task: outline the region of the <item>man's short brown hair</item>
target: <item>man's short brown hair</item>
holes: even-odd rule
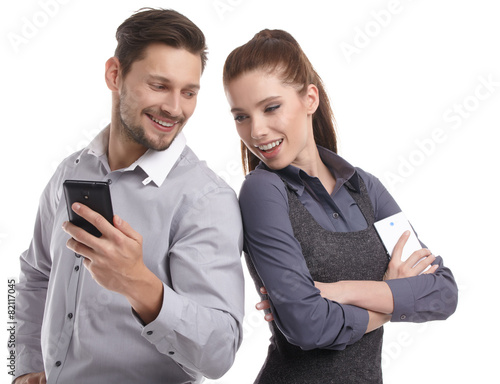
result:
[[[182,48],[193,54],[199,54],[201,61],[203,71],[205,67],[207,59],[207,49],[203,32],[190,20],[183,15],[173,10],[143,8],[123,22],[118,28],[116,34],[116,38],[118,42],[115,52],[115,56],[119,60],[123,78],[129,72],[133,63],[144,58],[144,50],[152,43],[162,43],[175,48]]]

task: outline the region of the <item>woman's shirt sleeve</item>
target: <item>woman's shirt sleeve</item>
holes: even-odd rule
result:
[[[424,274],[409,278],[386,280],[392,292],[394,300],[394,309],[391,320],[393,322],[413,322],[417,323],[435,320],[443,320],[449,317],[456,310],[458,298],[458,289],[451,270],[444,266],[442,256],[437,256],[434,264],[440,265],[434,274]],[[375,211],[375,221],[381,220],[401,211],[394,199],[379,180],[371,174],[358,169],[359,174],[364,180]],[[424,243],[420,241],[424,248]]]
[[[255,170],[246,179],[242,186],[239,197],[245,236],[245,248],[268,292],[275,322],[289,342],[306,350],[317,348],[340,350],[360,339],[366,331],[368,322],[368,311],[354,306],[344,305],[322,298],[319,291],[315,286],[304,259],[300,245],[294,235],[289,216],[288,198],[284,184],[276,174],[262,170]]]

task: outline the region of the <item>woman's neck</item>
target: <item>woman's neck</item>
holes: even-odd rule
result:
[[[316,144],[303,158],[291,164],[301,169],[306,172],[309,176],[318,178],[324,187],[330,195],[333,191],[335,186],[336,181],[334,177],[326,165],[322,161],[317,148]]]

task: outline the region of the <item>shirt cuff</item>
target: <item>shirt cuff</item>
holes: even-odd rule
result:
[[[403,279],[398,279],[388,280],[384,281],[390,286],[394,300],[394,308],[391,320],[391,322],[409,322],[415,313],[415,299],[411,285],[407,279],[401,278]]]
[[[348,345],[350,345],[356,342],[362,338],[366,332],[368,326],[369,318],[368,311],[362,308],[350,305],[343,305],[342,307],[344,311],[345,319],[345,324],[352,324],[352,333]]]
[[[181,316],[184,305],[183,298],[177,294],[163,282],[164,288],[162,306],[160,312],[155,320],[146,325],[132,308],[132,312],[137,321],[141,324],[142,328],[141,335],[152,344],[156,346],[159,351],[171,355],[175,354],[171,344],[167,341],[169,332],[170,334],[178,325],[182,316]]]

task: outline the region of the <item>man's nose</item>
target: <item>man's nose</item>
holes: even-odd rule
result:
[[[169,92],[165,97],[165,98],[161,107],[162,110],[172,116],[178,116],[182,114],[181,105],[181,95],[178,94],[173,92]]]

